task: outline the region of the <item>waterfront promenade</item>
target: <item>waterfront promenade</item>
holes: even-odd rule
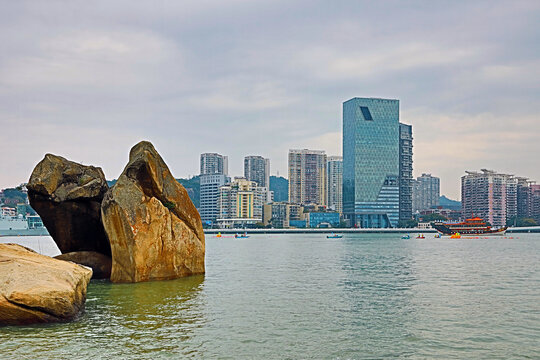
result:
[[[251,234],[306,234],[329,233],[398,233],[402,234],[411,233],[437,233],[435,229],[403,228],[321,228],[296,228],[294,229],[206,229],[203,231],[207,234],[215,234],[219,233],[226,234],[233,234],[247,232]],[[508,229],[506,233],[540,233],[540,226],[536,226],[532,227],[517,227]]]

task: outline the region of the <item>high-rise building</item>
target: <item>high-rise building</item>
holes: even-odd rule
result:
[[[530,217],[534,219],[539,225],[540,223],[540,184],[531,184],[530,186],[531,198],[529,208],[529,212],[528,217]]]
[[[288,162],[289,184],[289,202],[305,205],[310,204],[326,205],[326,167],[327,157],[324,151],[312,150],[302,149],[304,150],[289,150]]]
[[[413,180],[413,212],[415,212],[430,209],[439,205],[440,191],[440,179],[429,174],[423,174],[415,180]]]
[[[399,145],[399,219],[404,221],[412,219],[412,193],[413,179],[412,175],[413,167],[413,161],[412,157],[413,153],[412,132],[412,126],[406,124],[400,123],[399,128],[400,128]]]
[[[396,227],[399,219],[399,140],[400,136],[399,123],[399,100],[394,100],[370,98],[353,98],[343,103],[343,213],[347,220],[354,226],[367,228],[372,227],[379,228]]]
[[[266,189],[265,203],[272,202],[272,195],[270,189],[270,159],[265,158],[261,156],[246,156],[244,159],[244,176],[247,180],[254,181],[257,185]]]
[[[517,215],[517,188],[518,180],[512,175],[497,173],[494,171],[482,169],[482,172],[475,172],[467,171],[465,175],[461,177],[462,217],[468,217],[477,216],[487,221],[493,226],[505,226],[507,220]]]
[[[329,156],[327,162],[327,206],[341,214],[342,212],[342,193],[343,171],[343,158],[340,156]]]
[[[228,157],[226,156],[215,153],[204,153],[200,155],[200,175],[213,175],[215,174],[228,175]]]
[[[266,196],[266,188],[258,186],[254,181],[250,181],[244,178],[238,177],[229,184],[219,187],[219,217],[217,221],[222,227],[240,226],[251,225],[262,221],[263,209],[264,200]]]
[[[203,223],[210,225],[216,222],[219,212],[219,206],[218,202],[219,194],[219,188],[229,182],[229,180],[224,174],[216,174],[212,175],[200,175],[200,203],[199,212]]]

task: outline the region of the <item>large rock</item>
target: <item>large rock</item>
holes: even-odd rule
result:
[[[165,163],[151,143],[143,141],[133,147],[130,152],[129,162],[116,183],[106,194],[102,203],[102,221],[111,244],[112,256],[111,282],[135,282],[153,280],[171,279],[194,274],[204,274],[205,240],[200,215],[191,201],[186,190],[174,178]]]
[[[69,262],[58,260],[42,255],[22,246],[14,244],[0,244],[0,325],[18,325],[36,323],[65,321],[75,318],[83,308],[86,298],[87,285],[92,275],[91,269]]]
[[[27,186],[30,204],[37,212],[62,253],[78,251],[94,251],[111,256],[110,246],[101,222],[101,202],[108,186],[101,168],[82,165],[48,153],[43,160],[39,162],[33,171]]]
[[[53,258],[66,261],[71,261],[78,264],[86,266],[91,268],[93,272],[92,279],[106,279],[110,278],[112,263],[112,261],[110,257],[100,253],[91,251],[81,251],[77,252],[72,252],[59,255]]]

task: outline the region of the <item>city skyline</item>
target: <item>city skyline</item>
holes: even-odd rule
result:
[[[48,152],[79,162],[102,167],[108,179],[118,178],[128,157],[126,149],[144,138],[154,142],[177,178],[198,174],[198,155],[205,152],[225,153],[230,159],[230,174],[242,175],[243,156],[257,153],[272,160],[272,174],[287,175],[287,150],[297,148],[324,149],[328,155],[341,156],[341,103],[352,97],[399,98],[401,121],[414,126],[414,178],[428,172],[441,178],[441,193],[459,200],[460,178],[467,169],[487,168],[540,180],[540,170],[529,157],[540,151],[538,111],[540,56],[537,44],[540,6],[536,1],[443,3],[412,2],[408,4],[345,2],[338,5],[321,2],[275,2],[263,4],[228,3],[176,4],[165,7],[118,2],[99,5],[79,4],[5,2],[0,18],[0,43],[4,51],[0,55],[0,125],[4,149],[0,189],[28,181],[32,168]]]

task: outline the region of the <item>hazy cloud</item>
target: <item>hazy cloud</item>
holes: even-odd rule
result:
[[[34,165],[49,151],[77,161],[102,166],[108,178],[118,177],[127,160],[129,148],[140,139],[152,140],[177,177],[197,174],[200,152],[214,151],[229,155],[232,174],[241,175],[244,155],[260,154],[271,158],[272,173],[286,174],[287,150],[293,148],[325,149],[330,156],[341,152],[341,103],[355,96],[396,98],[401,100],[401,120],[413,125],[415,174],[429,172],[442,178],[442,192],[459,198],[459,177],[468,169],[491,168],[527,176],[540,181],[540,166],[534,155],[540,152],[539,96],[540,92],[540,5],[537,1],[399,2],[343,1],[331,3],[320,1],[291,1],[85,2],[5,2],[0,3],[0,124],[4,153],[1,161],[0,188],[14,185],[27,180]]]

